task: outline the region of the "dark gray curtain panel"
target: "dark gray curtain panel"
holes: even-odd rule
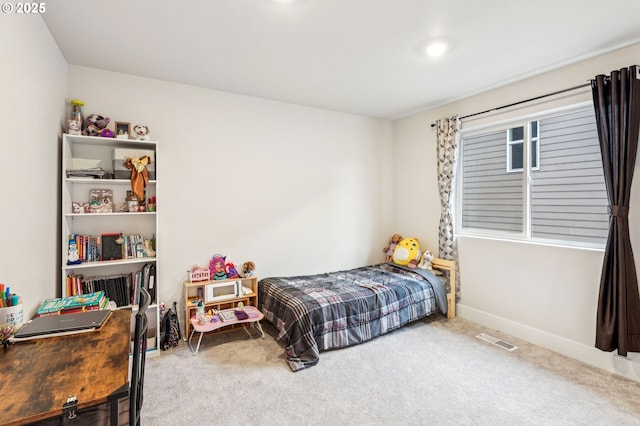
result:
[[[609,207],[609,231],[604,256],[597,310],[596,347],[607,352],[617,350],[619,355],[626,356],[628,352],[640,352],[640,300],[635,263],[630,239],[628,215],[631,188],[640,131],[640,76],[638,66],[632,66],[611,72],[610,76],[598,75],[591,83]]]

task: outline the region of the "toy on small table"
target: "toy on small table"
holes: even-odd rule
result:
[[[391,262],[392,260],[394,250],[397,245],[402,239],[401,235],[399,234],[394,234],[391,238],[389,243],[383,250],[386,254],[386,258],[385,262]]]

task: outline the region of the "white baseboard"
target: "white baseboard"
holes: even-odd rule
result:
[[[629,353],[628,357],[621,357],[614,353],[603,352],[596,348],[519,323],[460,304],[456,305],[457,316],[476,323],[505,333],[534,344],[541,346],[558,353],[578,360],[611,373],[636,381],[640,383],[640,354],[634,353]]]

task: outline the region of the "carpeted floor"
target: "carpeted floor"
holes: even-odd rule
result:
[[[322,353],[318,365],[293,374],[285,363],[284,350],[275,340],[275,329],[264,323],[266,338],[250,337],[242,329],[219,335],[205,336],[199,353],[193,357],[184,341],[177,347],[147,359],[142,420],[144,426],[205,424],[218,425],[247,424],[264,425],[640,425],[640,383],[621,378],[574,360],[458,318],[452,320],[436,319],[417,322],[361,345]],[[486,333],[521,347],[511,352],[476,338],[477,333]]]

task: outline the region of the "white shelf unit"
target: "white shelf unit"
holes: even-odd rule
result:
[[[158,238],[158,212],[114,212],[118,203],[125,203],[127,191],[131,190],[131,183],[129,179],[103,179],[67,177],[67,170],[73,169],[73,159],[86,159],[99,160],[99,166],[108,172],[113,172],[113,149],[122,148],[150,151],[154,151],[154,162],[157,161],[157,142],[86,136],[80,136],[64,134],[62,144],[61,193],[61,292],[63,297],[68,296],[66,280],[68,275],[73,273],[87,277],[96,277],[122,273],[134,273],[141,270],[145,264],[151,263],[156,265],[155,290],[155,298],[147,311],[150,338],[148,342],[149,351],[157,351],[160,346],[160,315],[158,301],[159,292],[158,251],[155,257],[127,258],[115,260],[87,262],[68,265],[68,236],[74,234],[98,236],[109,233],[120,233],[124,235],[141,234],[145,239]],[[72,204],[88,202],[92,189],[111,189],[113,194],[114,213],[74,213]],[[158,197],[158,186],[157,179],[149,181],[146,191],[146,198]],[[132,310],[132,316],[137,312],[137,305],[128,305]]]

